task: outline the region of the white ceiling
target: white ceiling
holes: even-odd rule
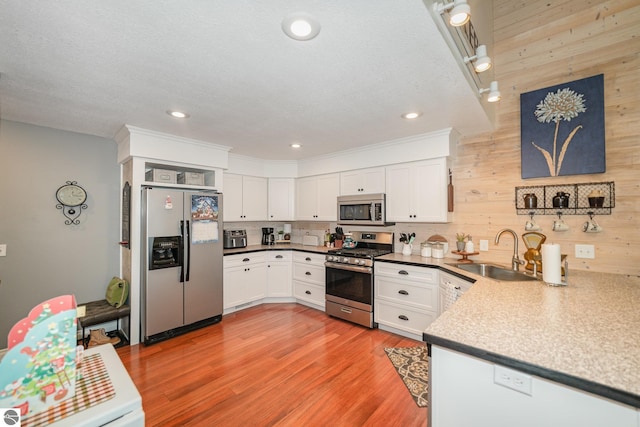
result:
[[[232,153],[267,159],[299,159],[454,127],[461,135],[490,130],[491,125],[474,90],[467,82],[422,0],[193,0],[186,2],[162,0],[54,0],[0,0],[0,118],[111,138],[124,124],[233,147]],[[319,36],[309,41],[295,41],[285,36],[280,27],[284,16],[299,10],[309,13],[322,25]],[[173,119],[165,113],[171,109],[185,110],[192,116],[185,120]],[[400,117],[403,113],[415,110],[424,114],[412,122]],[[296,152],[288,146],[295,141],[304,145]]]

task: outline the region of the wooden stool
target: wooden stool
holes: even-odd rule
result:
[[[81,328],[82,326],[82,341],[85,348],[87,347],[88,341],[85,335],[85,329],[90,326],[116,320],[117,323],[116,330],[119,335],[120,331],[120,320],[121,318],[130,316],[130,305],[124,305],[118,308],[110,305],[105,299],[78,305],[80,306],[86,306],[86,311],[85,316],[78,318],[78,323]],[[127,327],[126,342],[121,336],[121,345],[128,343],[130,331],[130,321],[127,321]]]

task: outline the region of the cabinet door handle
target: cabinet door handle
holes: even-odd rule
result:
[[[462,288],[459,286],[455,286],[454,289],[459,290]]]
[[[402,320],[408,321],[409,320],[407,316],[403,315],[399,315],[398,318]]]
[[[305,275],[310,276],[311,274],[311,272],[307,272],[309,271],[305,272]]]
[[[311,291],[307,290],[306,289],[305,294],[310,295],[311,295]]]
[[[278,255],[274,258],[278,259],[282,259],[284,257],[282,255]]]
[[[305,260],[306,261],[311,261],[311,258],[310,257],[306,257]]]
[[[408,291],[404,290],[399,290],[398,293],[402,295],[409,295]]]
[[[399,273],[397,274],[404,275],[409,275],[409,273],[405,270],[401,270],[397,272]]]
[[[340,310],[345,313],[351,314],[352,312],[353,311],[344,307],[340,307],[342,308]]]
[[[241,261],[246,262],[250,261],[250,258],[245,258]]]

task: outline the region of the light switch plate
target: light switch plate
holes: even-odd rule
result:
[[[77,317],[84,317],[86,314],[86,306],[77,306]]]
[[[6,256],[7,246],[6,244],[0,244],[0,257],[4,257]]]
[[[489,247],[488,240],[482,240],[482,238],[479,242],[479,250],[482,251],[488,251],[489,249]]]

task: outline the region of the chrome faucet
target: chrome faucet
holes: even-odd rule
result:
[[[520,265],[524,265],[527,263],[523,260],[519,260],[518,249],[518,236],[514,230],[508,229],[501,229],[497,234],[495,240],[496,246],[499,242],[500,236],[505,232],[511,233],[514,239],[514,250],[512,260],[512,270],[518,271]]]

